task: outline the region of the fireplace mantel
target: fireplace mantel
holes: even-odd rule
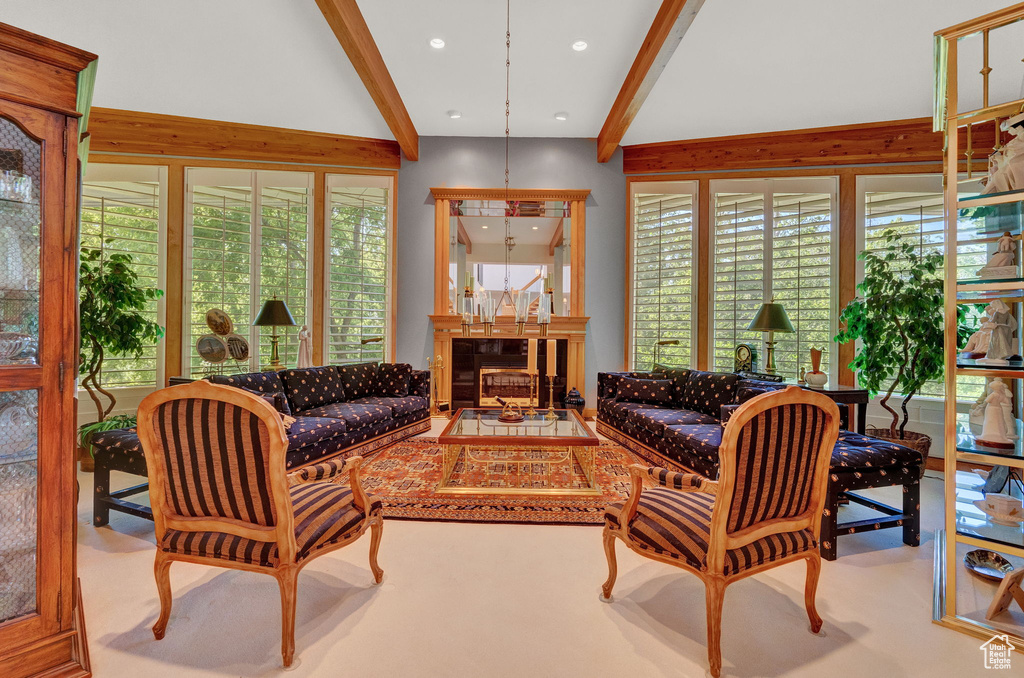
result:
[[[517,336],[514,316],[497,316],[490,338],[527,339],[562,339],[567,341],[566,370],[567,388],[575,387],[584,390],[586,377],[584,351],[588,316],[553,316],[546,336],[541,337],[534,317],[527,323],[524,334]],[[439,384],[441,399],[451,402],[451,371],[447,366],[452,366],[452,338],[463,338],[460,315],[429,315],[433,325],[434,345],[434,356],[439,356],[446,367]],[[469,338],[486,338],[477,324]]]

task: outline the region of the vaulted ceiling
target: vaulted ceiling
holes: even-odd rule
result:
[[[937,29],[1007,5],[1007,0],[772,0],[706,0],[623,140],[626,144],[927,116],[931,113],[932,33]],[[394,138],[313,0],[174,0],[168,3],[119,0],[0,0],[0,20],[100,54],[100,67],[94,102],[100,106],[364,136]],[[596,137],[662,0],[512,0],[511,133],[515,136]],[[504,3],[499,0],[359,0],[359,7],[420,135],[498,136],[504,133]],[[998,84],[1019,96],[1020,72]],[[435,36],[447,43],[440,51],[428,46]],[[586,40],[587,50],[573,51],[572,41]],[[569,113],[566,121],[555,120],[555,112]],[[463,114],[451,120],[449,110]]]

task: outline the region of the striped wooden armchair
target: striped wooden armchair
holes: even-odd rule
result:
[[[617,573],[615,539],[621,539],[629,548],[643,556],[689,570],[702,579],[706,588],[708,651],[711,674],[717,678],[721,671],[720,635],[724,590],[731,582],[797,560],[807,560],[805,604],[813,633],[817,633],[823,624],[815,608],[815,595],[821,564],[818,542],[827,487],[830,458],[838,435],[839,413],[836,404],[825,395],[794,387],[757,396],[739,407],[726,425],[720,450],[720,469],[717,483],[698,475],[636,465],[631,468],[632,492],[627,500],[607,507],[603,537],[610,575],[602,587],[605,600],[610,599]],[[657,486],[644,490],[644,482]]]
[[[172,605],[169,568],[174,560],[270,574],[279,582],[282,605],[282,654],[285,667],[293,661],[297,575],[311,559],[345,546],[371,528],[370,565],[377,584],[384,575],[376,560],[383,526],[380,500],[365,493],[359,483],[360,456],[344,460],[330,460],[286,474],[287,437],[281,415],[263,398],[235,388],[199,381],[156,391],[145,398],[138,409],[138,431],[146,458],[157,545],[155,571],[161,606],[160,616],[152,629],[157,640],[164,636]],[[350,488],[336,483],[349,470]]]

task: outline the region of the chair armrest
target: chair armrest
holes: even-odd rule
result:
[[[713,494],[717,493],[718,483],[698,474],[675,472],[665,468],[657,467],[640,467],[646,475],[660,486],[686,492],[703,492]]]
[[[410,379],[410,394],[430,399],[430,392],[431,386],[430,382],[431,376],[429,370],[413,370]]]
[[[337,482],[341,476],[348,468],[352,459],[332,459],[304,467],[291,472],[287,476],[289,487],[309,482],[315,482],[324,481]]]

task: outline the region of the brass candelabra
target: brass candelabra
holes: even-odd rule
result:
[[[554,390],[554,380],[553,376],[548,376],[549,388],[549,407],[544,419],[553,420],[557,419],[557,415],[555,413],[553,392]]]

